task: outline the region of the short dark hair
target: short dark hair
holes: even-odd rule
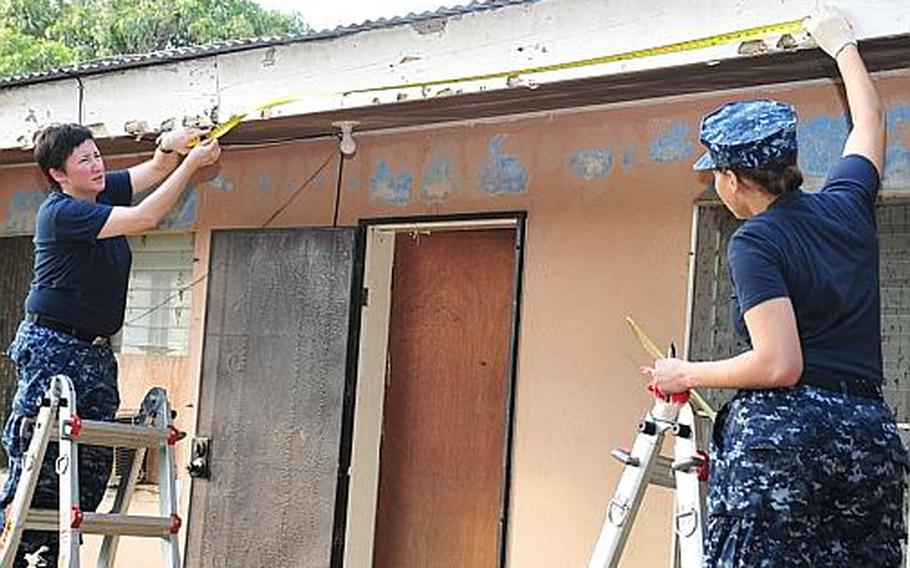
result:
[[[755,183],[760,186],[771,195],[777,196],[798,190],[803,182],[803,176],[797,164],[797,152],[791,152],[780,159],[763,165],[757,168],[731,168],[734,173]]]
[[[49,173],[52,168],[60,169],[65,171],[65,163],[68,158],[77,147],[87,140],[94,140],[92,133],[88,128],[78,124],[69,123],[67,124],[53,124],[42,129],[35,138],[34,156],[37,164],[55,191],[60,191],[60,186]]]

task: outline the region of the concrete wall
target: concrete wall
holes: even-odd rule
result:
[[[513,494],[508,548],[511,567],[572,567],[584,564],[603,520],[604,507],[616,484],[621,467],[608,456],[611,448],[630,444],[636,423],[650,403],[637,367],[649,360],[622,321],[629,313],[661,344],[684,341],[692,204],[710,183],[690,170],[699,153],[696,128],[701,115],[733,97],[772,96],[797,105],[801,118],[801,162],[809,187],[816,186],[840,152],[845,132],[844,106],[838,89],[827,83],[816,83],[554,113],[359,136],[357,156],[345,162],[340,197],[340,225],[354,225],[362,218],[416,216],[526,209],[528,218],[514,440]],[[279,207],[287,206],[270,226],[324,226],[333,223],[337,166],[335,141],[326,140],[249,149],[226,148],[218,168],[200,175],[172,228],[197,231],[197,277],[205,271],[211,228],[261,226]],[[898,195],[910,189],[910,73],[904,72],[878,78],[890,117],[885,194]],[[653,490],[645,503],[646,513],[632,538],[626,566],[663,565],[669,555],[670,499],[664,490]],[[8,234],[27,230],[41,181],[28,168],[0,168],[0,224]],[[193,327],[184,393],[192,398],[197,389],[205,284],[194,290]],[[288,204],[292,194],[328,159],[324,169]]]

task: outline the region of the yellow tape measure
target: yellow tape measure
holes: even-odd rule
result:
[[[256,106],[250,111],[233,114],[225,121],[218,124],[204,136],[206,140],[214,140],[218,139],[238,125],[249,115],[256,111],[260,113],[265,113],[273,108],[299,100],[299,96],[286,96],[269,100],[265,103]],[[188,142],[187,146],[191,148],[199,144],[199,139]]]
[[[626,321],[644,349],[655,359],[663,359],[665,356],[657,346],[650,338],[630,316],[626,316]],[[704,414],[713,421],[716,415],[715,411],[705,399],[695,389],[691,389],[690,394],[693,404]]]
[[[321,93],[325,95],[346,95],[402,89],[427,87],[501,78],[507,78],[631,60],[654,56],[691,51],[715,46],[760,39],[770,35],[796,34],[803,31],[802,19],[754,27],[706,37],[678,42],[661,46],[635,50],[563,63],[552,64],[469,76],[364,88],[332,93]],[[206,139],[218,139],[238,125],[254,111],[234,114],[225,121],[217,125],[206,135]],[[302,99],[303,95],[277,98],[255,107],[255,111],[265,112],[269,109]],[[197,139],[188,145],[192,147],[199,143]]]
[[[695,50],[721,45],[758,39],[771,35],[796,34],[803,30],[802,19],[754,27],[716,35],[659,46],[568,62],[456,78],[442,79],[423,82],[407,83],[345,91],[343,95],[399,89],[422,87],[527,75],[590,66]]]

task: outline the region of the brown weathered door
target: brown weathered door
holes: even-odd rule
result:
[[[435,232],[428,234],[398,234],[394,259],[389,339],[389,369],[384,401],[374,567],[407,568],[422,566],[480,568],[498,565],[503,483],[514,288],[516,234],[514,229]]]
[[[335,527],[342,424],[345,401],[352,280],[354,274],[355,232],[347,229],[217,231],[212,237],[199,411],[198,436],[211,437],[211,479],[194,481],[191,503],[186,566],[229,568],[271,567],[324,568],[330,565]]]

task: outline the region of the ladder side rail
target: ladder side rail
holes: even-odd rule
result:
[[[59,380],[62,401],[58,413],[59,456],[56,465],[59,482],[59,550],[58,565],[64,568],[80,568],[79,548],[81,539],[79,530],[82,514],[79,488],[78,445],[70,434],[74,429],[78,431],[77,401],[74,388],[69,378],[61,375],[55,378]]]
[[[678,553],[674,555],[679,563],[680,568],[701,568],[702,564],[705,518],[705,500],[706,478],[702,480],[702,470],[699,438],[700,430],[691,404],[686,404],[680,409],[678,424],[682,427],[676,437],[674,452],[675,461],[674,466],[676,482],[676,489],[674,501],[674,538]]]
[[[23,460],[23,467],[18,487],[13,500],[7,512],[4,530],[4,540],[2,550],[0,554],[0,566],[11,566],[17,553],[23,532],[27,526],[26,513],[31,504],[40,474],[47,448],[54,431],[52,427],[60,398],[52,397],[47,405],[42,405],[36,418],[35,426],[29,446]]]
[[[130,454],[127,475],[122,477],[111,510],[111,514],[127,514],[132,500],[147,450],[146,448],[136,448]],[[97,563],[98,568],[114,568],[119,543],[119,534],[106,534],[103,540]],[[146,416],[140,415],[140,421],[148,420]]]
[[[675,420],[679,407],[657,400],[651,412],[646,415],[630,453],[631,457],[638,464],[628,464],[624,467],[615,496],[608,505],[604,524],[589,563],[589,568],[601,568],[617,566],[645,492],[649,484],[664,436]],[[648,424],[653,425],[653,432],[647,432]]]
[[[158,448],[159,486],[159,510],[162,517],[170,518],[172,523],[170,534],[162,540],[163,566],[167,568],[182,568],[181,556],[179,546],[179,530],[181,526],[181,521],[178,515],[178,501],[176,481],[176,462],[174,448],[174,440]],[[167,431],[174,431],[172,412],[165,391],[159,388],[155,390],[149,395],[158,399],[159,411],[157,418],[160,426]]]

